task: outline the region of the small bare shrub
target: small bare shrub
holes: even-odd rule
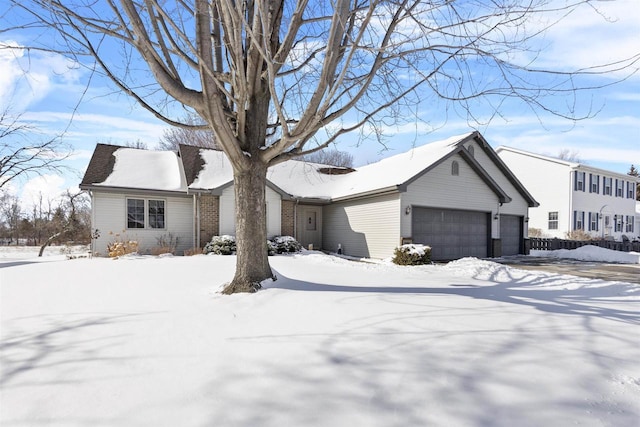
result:
[[[174,236],[173,233],[168,233],[160,236],[156,238],[157,246],[151,249],[151,255],[171,254],[175,254],[176,249],[178,245],[178,237]]]
[[[116,258],[127,254],[134,253],[138,253],[138,242],[127,238],[124,232],[122,234],[118,233],[114,233],[110,232],[109,234],[114,236],[113,240],[107,244],[107,248],[108,256],[112,258]]]
[[[538,228],[531,228],[531,226],[528,230],[528,237],[539,238],[540,238],[544,237],[544,233],[543,235],[542,229]]]
[[[570,240],[583,241],[589,241],[593,239],[593,237],[588,233],[583,230],[576,230],[569,232],[565,233],[566,239]]]

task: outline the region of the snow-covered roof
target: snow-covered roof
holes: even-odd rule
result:
[[[629,180],[640,182],[640,178],[627,175],[628,174],[621,173],[599,168],[583,163],[573,162],[549,156],[531,152],[506,146],[498,146],[495,151],[499,153],[502,151],[507,151],[525,156],[566,166],[572,170],[585,170],[603,175],[607,175],[614,176]]]
[[[96,154],[106,148],[116,160],[103,173],[107,178],[89,184],[101,187],[113,187],[163,191],[186,192],[187,188],[180,160],[175,152],[169,151],[154,151],[122,147],[104,146],[96,149]],[[93,157],[89,169],[94,161]]]
[[[456,149],[461,142],[474,134],[468,133],[424,145],[357,169],[350,173],[328,175],[320,171],[328,166],[294,160],[281,163],[270,168],[267,173],[267,179],[273,184],[293,197],[306,198],[335,199],[400,186],[413,178]],[[233,178],[232,168],[226,156],[220,151],[208,149],[200,149],[200,156],[204,162],[197,176],[189,188],[196,189],[214,189],[230,183]]]
[[[291,160],[272,166],[267,173],[267,179],[270,185],[284,196],[300,199],[336,200],[389,191],[398,191],[425,172],[455,152],[461,153],[480,176],[504,201],[510,201],[509,197],[465,150],[462,144],[473,139],[479,140],[484,150],[490,150],[495,162],[500,166],[501,162],[476,131],[426,144],[356,169],[344,170],[334,168],[327,174],[328,165]],[[219,191],[233,182],[233,169],[226,155],[218,150],[181,145],[178,153],[170,151],[152,151],[98,144],[81,184],[81,188],[121,188],[179,192],[198,191]],[[513,177],[515,185],[532,206],[537,203]],[[511,173],[503,166],[502,171],[509,177]]]

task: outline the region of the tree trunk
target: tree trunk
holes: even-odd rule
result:
[[[224,289],[223,293],[228,294],[240,292],[255,292],[261,287],[260,282],[274,277],[269,264],[267,248],[266,205],[265,191],[267,167],[263,165],[257,164],[246,171],[236,172],[234,177],[235,199],[237,256],[235,276],[230,284]]]

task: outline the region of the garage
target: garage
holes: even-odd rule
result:
[[[490,213],[474,211],[414,207],[412,218],[412,237],[414,242],[431,246],[432,250],[432,259],[437,261],[457,259],[465,257],[475,257],[484,258],[488,256],[490,240]]]
[[[522,253],[523,232],[522,223],[523,217],[512,215],[500,215],[500,235],[502,251],[501,252],[502,256],[515,255]]]

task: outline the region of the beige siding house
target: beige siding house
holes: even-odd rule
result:
[[[455,259],[464,256],[491,257],[527,252],[528,209],[538,204],[478,132],[473,132],[424,145],[358,169],[341,168],[292,160],[274,166],[267,171],[267,227],[269,236],[292,235],[305,246],[357,257],[385,258],[392,255],[394,248],[405,242],[431,245],[433,258],[437,260]],[[181,249],[204,245],[213,235],[235,234],[234,193],[231,167],[223,152],[182,145],[178,152],[157,152],[98,144],[80,187],[91,192],[94,207],[93,228],[100,231],[94,250],[101,254],[113,233],[124,232],[138,239],[144,249],[150,249],[158,239],[169,234],[178,237]]]

